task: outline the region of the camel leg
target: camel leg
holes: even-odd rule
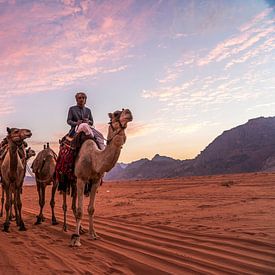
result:
[[[12,193],[11,192],[11,201],[10,216],[10,221],[14,220],[15,217],[16,223],[18,226],[18,216],[16,216],[17,214],[16,204],[15,197],[15,193],[13,197]],[[13,207],[11,206],[14,206],[15,211],[15,215],[13,215]]]
[[[96,234],[95,228],[94,230],[93,220],[95,208],[95,202],[96,192],[98,187],[100,183],[100,179],[98,182],[98,183],[92,185],[90,195],[90,199],[88,208],[89,220],[89,230],[90,238],[94,240],[99,239],[101,238]]]
[[[9,187],[7,187],[5,188],[6,198],[5,206],[6,214],[6,219],[4,225],[3,231],[8,232],[9,232],[9,228],[10,222],[9,218],[10,216],[9,214],[11,206],[11,191]]]
[[[41,183],[37,183],[37,190],[39,197],[40,212],[39,215],[35,216],[37,217],[37,222],[36,220],[35,225],[41,224],[42,222],[42,217],[43,213],[42,215],[43,203],[43,195],[42,188],[43,188]]]
[[[76,220],[77,218],[76,203],[77,193],[76,186],[72,186],[72,206],[71,206],[73,213],[75,217]]]
[[[37,189],[39,197],[39,200],[40,212],[38,216],[36,216],[37,219],[35,225],[40,224],[42,223],[44,218],[43,215],[43,210],[45,203],[45,187],[46,189],[45,185],[40,183],[39,185],[38,183]]]
[[[77,217],[76,204],[77,192],[76,185],[75,185],[73,186],[72,187],[72,210],[76,220],[77,222]],[[84,228],[81,226],[83,225],[80,225],[79,233],[82,234],[86,233],[86,229],[85,231]]]
[[[58,223],[56,219],[54,211],[55,203],[55,196],[56,190],[58,185],[56,181],[53,181],[52,193],[51,198],[50,204],[52,212],[52,225],[57,225]]]
[[[83,214],[83,201],[84,191],[85,181],[81,180],[82,179],[77,179],[77,193],[78,207],[76,211],[76,229],[75,234],[72,235],[71,240],[71,246],[81,246],[80,239],[79,231],[80,229],[82,216]]]
[[[64,218],[63,231],[67,232],[67,228],[66,217],[67,208],[66,199],[67,195],[66,192],[63,192],[63,206],[62,206],[64,214]]]
[[[3,211],[4,201],[4,192],[5,194],[4,189],[2,185],[2,193],[1,202],[1,206],[0,217],[4,216],[3,215]]]
[[[12,202],[14,205],[15,217],[16,221],[16,225],[19,226],[20,224],[18,210],[17,201],[15,197],[15,193],[14,195],[14,200],[13,198]],[[11,209],[10,218],[12,221],[13,216],[12,211],[12,206],[11,204]]]
[[[17,188],[15,192],[16,196],[15,198],[17,202],[18,212],[20,224],[19,230],[22,231],[26,231],[26,228],[22,218],[22,210],[21,193],[21,188]]]

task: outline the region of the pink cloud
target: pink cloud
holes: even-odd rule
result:
[[[136,43],[140,43],[145,39],[144,26],[148,24],[152,10],[142,10],[138,13],[130,16],[131,1],[120,1],[119,5],[108,2],[101,2],[81,1],[77,3],[73,1],[64,1],[60,3],[53,3],[47,4],[40,2],[17,4],[7,7],[0,18],[0,42],[1,46],[0,59],[0,80],[2,93],[22,95],[28,93],[34,93],[52,90],[73,84],[77,80],[90,77],[95,78],[102,74],[113,73],[127,69],[126,62],[129,58],[129,51]]]
[[[241,28],[241,33],[235,36],[220,43],[203,58],[197,60],[197,64],[200,66],[204,66],[212,62],[219,62],[227,58],[230,58],[254,46],[258,42],[262,39],[268,39],[269,35],[271,35],[274,31],[273,25],[271,21],[267,20],[263,21],[260,27],[256,27],[255,24],[260,22],[258,21],[263,20],[269,14],[270,10],[269,8],[267,11],[261,13],[252,20],[249,24],[249,28]]]
[[[243,32],[251,28],[256,24],[261,21],[265,18],[272,12],[273,12],[273,9],[272,8],[268,8],[257,15],[250,21],[246,23],[240,27],[240,31]]]

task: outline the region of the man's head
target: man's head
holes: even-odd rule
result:
[[[75,98],[78,106],[83,107],[84,107],[86,103],[87,95],[83,92],[78,92],[77,94],[76,92]]]

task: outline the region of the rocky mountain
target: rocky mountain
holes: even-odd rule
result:
[[[118,163],[106,176],[106,180],[123,179],[138,179],[165,178],[189,175],[205,175],[231,173],[251,172],[260,171],[275,171],[275,117],[260,117],[250,120],[244,124],[229,130],[225,131],[206,147],[195,159],[189,160],[176,160],[172,158],[156,154],[151,160],[145,158],[131,163],[127,165]]]
[[[193,164],[193,168],[199,168],[199,174],[237,173],[240,172],[250,172],[262,170],[268,158],[275,154],[275,117],[263,118],[265,117],[259,117],[261,118],[251,119],[245,124],[224,132],[205,148],[195,159]]]
[[[173,177],[174,174],[179,172],[183,170],[183,166],[187,161],[176,160],[172,158],[156,154],[151,160],[147,159],[143,159],[133,162],[129,164],[123,170],[119,163],[106,175],[105,179],[109,180],[120,179],[143,179],[158,178],[162,178]]]

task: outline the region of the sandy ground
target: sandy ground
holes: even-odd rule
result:
[[[82,246],[78,248],[69,247],[70,238],[74,228],[74,220],[71,210],[68,211],[69,232],[62,232],[62,207],[61,196],[57,193],[56,212],[60,225],[51,226],[49,201],[51,186],[47,187],[47,199],[45,209],[46,221],[40,225],[34,225],[35,216],[38,212],[38,200],[35,186],[25,186],[23,193],[23,215],[28,231],[19,232],[13,221],[9,233],[0,232],[0,274],[275,274],[275,174],[255,174],[245,174],[181,178],[175,179],[121,182],[105,182],[97,194],[95,226],[102,240],[90,241],[87,234],[82,235]],[[87,204],[89,200],[86,198],[83,225],[87,230],[88,226]],[[5,220],[1,218],[1,226]]]

